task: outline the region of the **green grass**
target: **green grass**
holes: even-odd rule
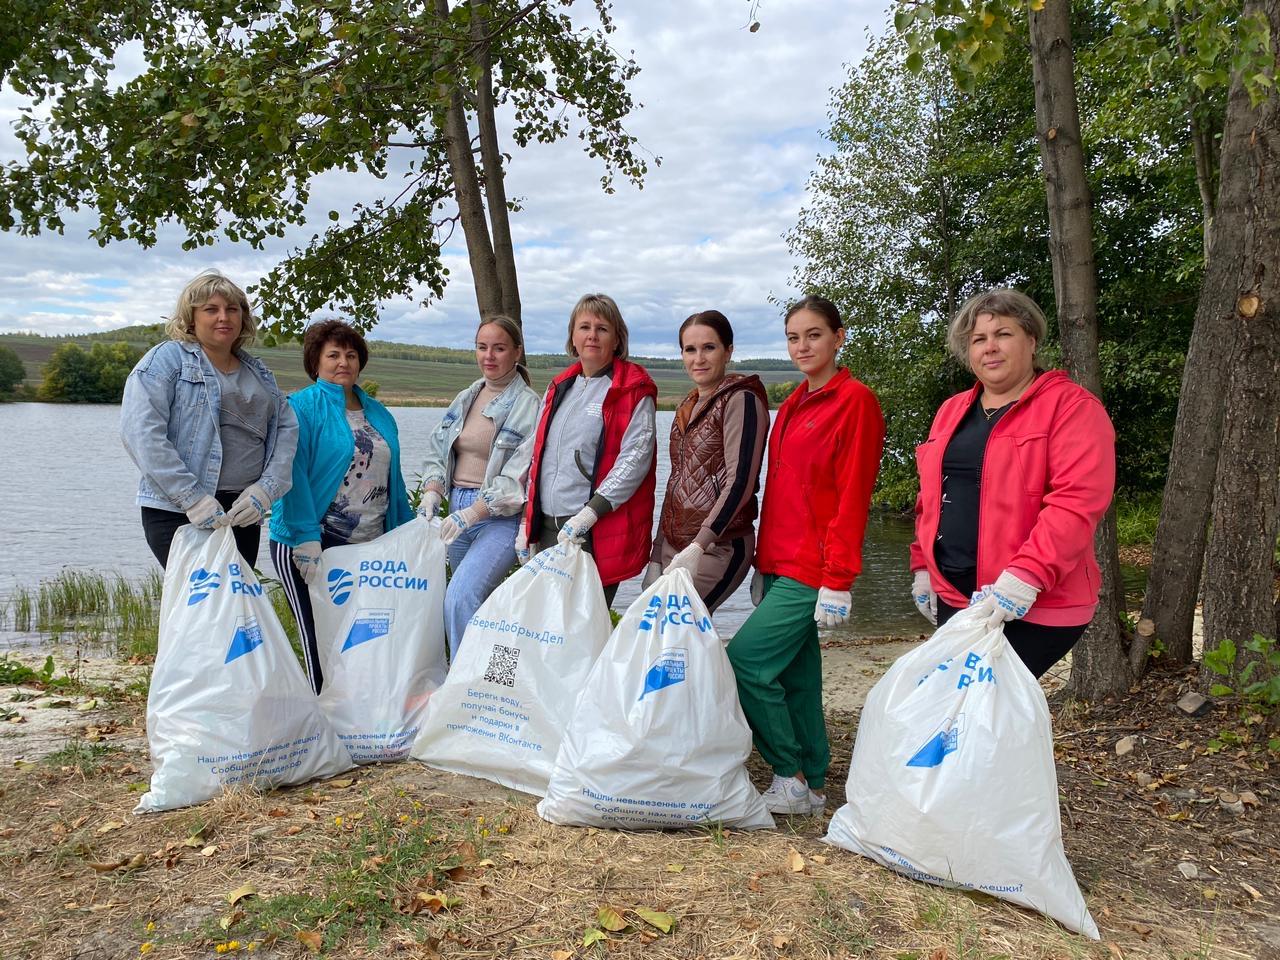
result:
[[[68,570],[34,588],[18,588],[0,611],[0,625],[21,632],[37,632],[58,639],[67,639],[93,644],[110,642],[118,655],[126,658],[154,656],[157,641],[159,610],[163,581],[159,572],[153,572],[139,581],[130,581],[118,575],[111,577],[82,571]]]
[[[818,911],[812,922],[814,927],[825,943],[838,945],[854,956],[870,955],[875,944],[869,924],[862,911],[848,901],[835,896],[821,884],[815,884],[817,897],[816,906]]]
[[[60,767],[66,766],[78,769],[80,773],[87,776],[95,772],[100,768],[102,759],[110,750],[106,745],[90,743],[79,739],[71,739],[61,748],[43,758],[43,762],[51,766]]]
[[[1117,499],[1116,508],[1118,544],[1122,546],[1151,545],[1154,541],[1161,505],[1161,496],[1155,493],[1147,493],[1133,498]]]

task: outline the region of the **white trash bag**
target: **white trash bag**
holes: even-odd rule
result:
[[[630,829],[673,829],[713,823],[744,829],[773,828],[774,822],[744,768],[752,747],[751,733],[739,705],[735,676],[708,612],[687,571],[680,569],[655,581],[628,609],[586,680],[558,754],[545,799],[538,804],[538,813],[551,823]]]
[[[577,698],[596,659],[609,636],[611,622],[594,559],[577,544],[566,543],[540,552],[497,588],[469,622],[445,683],[432,697],[412,756],[435,768],[484,778],[527,793],[544,796],[559,747]]]
[[[871,690],[862,711],[846,789],[847,802],[833,815],[825,841],[868,857],[911,878],[949,887],[980,890],[1047,914],[1070,929],[1097,940],[1098,934],[1063,850],[1050,714],[1040,685],[1009,646],[1002,629],[986,632],[980,613],[962,610],[921,646],[899,658]]]
[[[443,612],[446,549],[439,537],[439,522],[419,517],[371,541],[330,548],[322,551],[320,573],[310,588],[323,684],[318,702],[357,764],[403,760],[409,754],[431,696],[444,680],[447,670]]]
[[[165,810],[199,803],[220,795],[227,788],[250,785],[263,790],[336,774],[352,767],[352,760],[319,707],[272,606],[256,576],[238,553],[230,526],[209,533],[186,524],[174,536],[164,580],[157,655],[151,678],[147,709],[147,734],[154,767],[149,791],[143,795],[134,813]]]

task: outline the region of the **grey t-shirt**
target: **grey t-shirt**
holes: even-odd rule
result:
[[[272,398],[255,373],[242,364],[230,375],[216,369],[221,395],[219,418],[219,432],[222,450],[222,459],[217,487],[221,491],[240,491],[259,480],[265,464],[265,444],[271,418]]]

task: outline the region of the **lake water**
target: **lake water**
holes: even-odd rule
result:
[[[139,473],[119,442],[119,406],[0,403],[0,450],[5,461],[0,469],[0,598],[19,586],[33,586],[68,567],[134,577],[158,568],[143,538],[135,495]],[[908,520],[892,517],[872,517],[864,547],[864,570],[854,589],[852,633],[871,636],[918,634],[928,626],[910,602],[907,548],[913,534]],[[420,468],[429,435],[444,414],[443,408],[392,408],[400,430],[403,469],[410,485]],[[715,614],[720,631],[733,632],[751,612],[748,580]],[[658,412],[658,502],[660,507],[668,470],[667,444],[673,413]],[[622,585],[613,606],[621,612],[639,594],[639,577]],[[265,540],[257,562],[272,575]]]

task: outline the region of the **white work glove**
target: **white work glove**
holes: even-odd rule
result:
[[[598,520],[598,516],[592,508],[585,506],[563,525],[558,534],[558,542],[563,543],[567,541],[572,541],[580,544],[584,542],[587,534]]]
[[[933,625],[937,626],[937,593],[932,589],[930,576],[927,569],[921,569],[914,572],[912,587],[912,599],[921,615]]]
[[[265,489],[259,483],[253,483],[242,491],[233,503],[227,514],[229,523],[234,526],[260,525],[265,518],[272,502]]]
[[[1007,621],[1024,617],[1034,603],[1040,590],[1024,582],[1006,570],[1000,574],[994,584],[983,587],[981,591],[975,593],[970,603],[971,607],[976,607],[987,616],[986,628],[989,632]]]
[[[749,589],[751,599],[754,606],[759,606],[763,599],[765,594],[765,579],[763,574],[758,570],[754,570]]]
[[[319,574],[321,562],[321,544],[317,541],[306,541],[292,547],[292,561],[307,584],[311,585]]]
[[[531,554],[530,548],[524,522],[521,522],[513,545],[516,558],[520,565],[524,565],[530,560]]]
[[[210,495],[205,495],[185,512],[190,523],[203,530],[210,530],[227,525],[228,521],[226,513],[216,499]]]
[[[652,561],[647,565],[641,587],[642,591],[646,589],[650,586],[662,575],[663,571],[660,563],[656,561]]]
[[[484,518],[483,510],[478,510],[473,506],[452,513],[442,522],[440,530],[440,539],[446,546],[450,545],[467,529]]]
[[[663,574],[669,574],[676,570],[682,568],[688,571],[691,577],[695,576],[700,561],[704,554],[704,550],[698,543],[694,542],[676,554],[663,571]]]
[[[418,508],[416,512],[417,516],[425,518],[429,520],[436,516],[443,498],[441,494],[434,490],[424,490],[421,496]]]
[[[834,627],[844,623],[848,619],[852,600],[850,591],[839,591],[821,587],[815,604],[814,619],[821,627]]]

